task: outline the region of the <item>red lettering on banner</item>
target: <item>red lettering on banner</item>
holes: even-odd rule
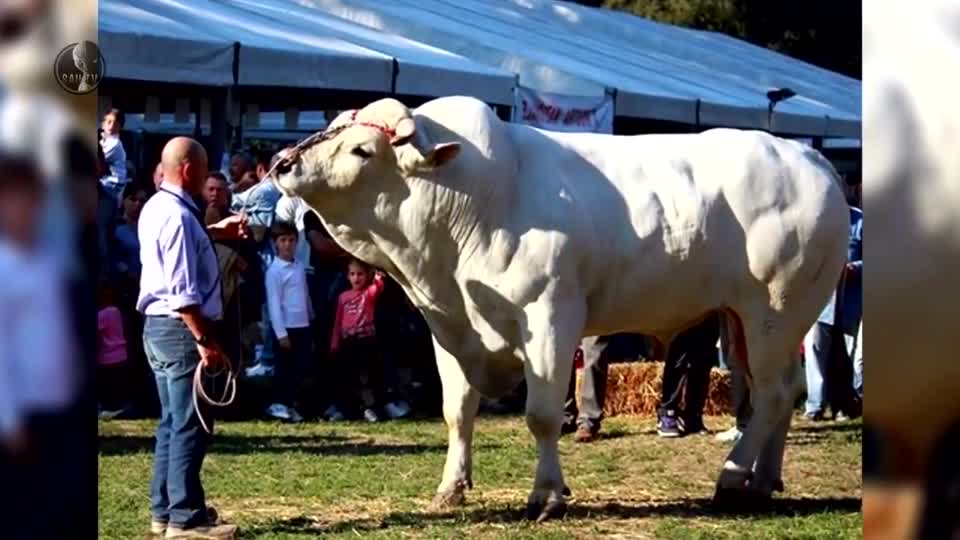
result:
[[[592,130],[599,128],[603,123],[598,116],[605,111],[606,103],[588,108],[565,107],[564,105],[545,102],[537,96],[522,95],[518,97],[519,116],[522,122],[543,127],[549,129],[551,125],[558,128],[562,126],[579,130],[583,129]],[[608,115],[603,114],[603,119]]]

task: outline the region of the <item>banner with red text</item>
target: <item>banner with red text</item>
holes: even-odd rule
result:
[[[513,112],[513,121],[552,131],[579,132],[613,133],[614,103],[613,96],[608,93],[601,97],[587,97],[562,95],[540,92],[517,85],[515,92],[515,104]]]

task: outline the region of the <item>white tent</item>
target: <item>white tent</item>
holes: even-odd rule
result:
[[[239,0],[101,0],[100,5],[101,44],[107,61],[107,77],[223,85],[233,83],[234,43],[239,43],[237,83],[242,86],[318,88],[424,95],[467,94],[498,104],[511,104],[515,76],[510,72],[477,63],[442,50],[398,36],[388,35],[283,1],[251,2]]]
[[[283,0],[215,0],[219,3],[261,16],[287,29],[337,38],[394,57],[398,63],[394,91],[401,94],[433,96],[456,94],[470,95],[491,103],[512,104],[515,76],[508,71],[474,62],[463,57],[404,37],[376,31],[366,26],[355,24],[296,3]]]
[[[310,88],[327,88],[381,92],[389,91],[392,82],[393,58],[339,39],[325,36],[320,33],[300,31],[248,12],[207,0],[128,0],[129,3],[155,16],[180,22],[211,38],[240,44],[238,63],[238,84],[256,86],[276,86]],[[159,55],[163,52],[150,51]]]
[[[133,4],[116,0],[99,0],[99,33],[98,42],[106,63],[106,76],[112,78],[183,83],[212,86],[227,86],[233,83],[234,46],[232,41],[216,38],[179,19],[161,15]]]
[[[617,89],[617,114],[698,124],[771,129],[815,136],[859,136],[859,111],[850,105],[859,100],[860,83],[770,51],[715,34],[678,28],[625,14],[551,0],[395,0],[387,3],[376,0],[299,0],[300,4],[382,31],[406,36],[518,74],[520,85],[557,94],[600,96],[609,88]],[[767,91],[784,85],[798,92],[797,96],[779,104],[769,123]]]

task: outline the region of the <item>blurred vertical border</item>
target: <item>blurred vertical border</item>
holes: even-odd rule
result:
[[[96,210],[97,91],[79,93],[66,91],[57,80],[57,55],[71,45],[85,41],[97,44],[97,0],[0,0],[0,152],[31,160],[47,183],[47,206],[40,233],[45,247],[56,260],[65,295],[64,306],[70,314],[68,328],[69,366],[64,366],[74,382],[69,407],[37,423],[38,436],[29,443],[27,455],[19,457],[12,470],[23,483],[19,484],[0,478],[5,500],[13,500],[17,503],[0,505],[4,514],[0,519],[3,538],[96,538],[98,534],[97,505],[97,419],[93,374],[96,332],[95,285],[99,267],[95,221]]]

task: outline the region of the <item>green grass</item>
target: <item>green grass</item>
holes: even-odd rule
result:
[[[715,514],[708,506],[717,472],[729,446],[703,434],[669,441],[655,437],[652,418],[612,418],[604,421],[604,439],[589,445],[575,444],[569,436],[561,441],[562,464],[573,495],[566,519],[537,526],[522,517],[535,466],[535,447],[522,419],[514,417],[482,417],[476,429],[473,488],[463,509],[437,514],[425,510],[440,478],[446,450],[446,431],[442,421],[284,425],[264,422],[220,422],[213,447],[205,462],[203,477],[209,500],[231,522],[240,525],[241,538],[457,538],[550,539],[612,537],[627,538],[857,538],[862,535],[861,492],[861,423],[842,424],[794,422],[788,445],[784,474],[786,489],[771,512],[750,517]],[[149,483],[152,459],[153,421],[109,421],[100,424],[100,538],[144,538],[149,520]],[[729,418],[706,419],[715,431],[730,426]]]

